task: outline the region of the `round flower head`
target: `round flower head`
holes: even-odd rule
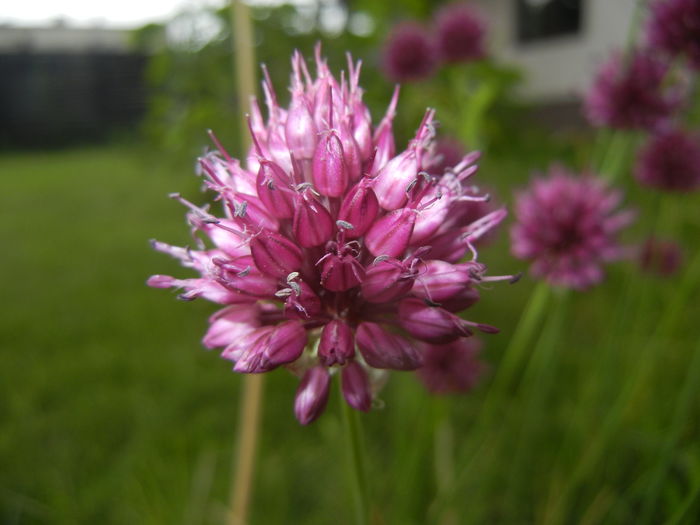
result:
[[[700,188],[700,138],[677,129],[669,129],[652,136],[639,153],[634,175],[640,183],[660,190],[681,192],[695,190]]]
[[[649,237],[641,246],[639,250],[638,259],[640,267],[645,271],[661,277],[669,277],[676,273],[679,269],[683,261],[683,255],[681,247],[674,241]]]
[[[385,74],[390,80],[397,82],[408,82],[422,80],[431,76],[437,65],[437,55],[434,42],[431,36],[423,26],[416,22],[403,22],[395,26],[384,44],[382,61]]]
[[[438,49],[441,59],[446,62],[467,62],[480,59],[485,56],[484,45],[485,24],[468,4],[456,3],[447,6],[441,9],[436,16],[435,23],[435,29]]]
[[[663,83],[668,69],[668,64],[659,58],[647,52],[637,51],[625,58],[620,54],[614,54],[609,61],[601,67],[584,102],[588,119],[595,125],[623,129],[652,129],[665,120],[678,105],[680,101],[678,93],[664,89]]]
[[[603,280],[603,263],[623,257],[624,251],[619,245],[616,238],[618,231],[630,223],[633,215],[628,211],[615,212],[621,198],[619,192],[609,190],[601,180],[592,176],[575,176],[560,168],[552,168],[548,176],[534,179],[529,188],[518,196],[515,205],[516,221],[511,230],[511,250],[516,257],[532,261],[531,272],[534,276],[545,279],[552,284],[575,289],[585,289]]]
[[[473,389],[485,371],[485,365],[479,360],[478,355],[482,345],[480,341],[475,338],[457,340],[453,343],[444,345],[424,345],[424,366],[417,371],[418,376],[429,391],[434,394],[454,394],[467,393]]]
[[[235,372],[260,373],[284,366],[301,377],[293,410],[301,423],[307,424],[323,413],[332,375],[340,376],[344,398],[355,410],[370,410],[373,393],[388,369],[415,370],[424,363],[420,344],[448,345],[472,335],[473,330],[496,332],[491,326],[464,320],[455,314],[477,302],[479,283],[512,278],[485,276],[486,268],[478,259],[474,244],[505,218],[505,210],[496,210],[472,221],[461,211],[463,204],[487,199],[472,192],[466,182],[475,173],[478,154],[468,154],[450,170],[436,177],[427,174],[423,167],[434,138],[434,111],[429,109],[406,149],[396,153],[392,129],[398,89],[378,126],[373,126],[358,83],[360,66],[349,61],[347,74],[335,79],[317,49],[315,79],[298,53],[292,59],[291,102],[287,109],[280,108],[268,76],[263,83],[269,116],[264,120],[254,100],[249,121],[253,144],[244,166],[221,147],[200,159],[201,175],[223,209],[217,215],[174,194],[189,210],[188,219],[195,235],[209,240],[192,250],[153,241],[155,249],[170,254],[200,275],[185,280],[159,274],[148,279],[151,287],[179,287],[182,299],[206,298],[225,307],[213,315],[203,341],[206,348],[223,348],[223,357],[234,362]]]
[[[658,0],[651,4],[651,15],[648,27],[648,39],[651,46],[671,55],[686,55],[693,69],[700,69],[700,0]]]

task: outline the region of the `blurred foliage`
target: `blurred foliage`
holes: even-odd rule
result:
[[[207,143],[205,131],[212,128],[226,146],[237,153],[239,141],[237,122],[249,108],[239,108],[235,96],[228,9],[206,12],[184,12],[168,24],[160,26],[151,24],[136,31],[133,40],[137,46],[152,54],[148,74],[151,97],[150,109],[144,124],[144,132],[148,143],[180,162],[194,158]],[[287,103],[291,50],[298,49],[310,60],[316,42],[322,43],[323,54],[334,71],[346,69],[348,51],[363,62],[362,86],[365,90],[365,99],[376,121],[381,117],[390,99],[393,86],[381,73],[381,45],[390,25],[408,17],[428,20],[439,4],[415,0],[406,2],[373,2],[364,0],[347,3],[324,2],[305,7],[287,5],[271,8],[254,7],[253,12],[257,61],[267,66],[282,106]],[[402,86],[401,108],[395,128],[400,145],[412,136],[428,103],[437,107],[445,132],[475,146],[496,145],[512,141],[512,132],[505,133],[524,112],[511,94],[521,77],[515,69],[486,60],[475,64],[446,66],[433,78],[418,84]],[[454,98],[459,99],[458,112],[454,111]],[[203,23],[205,17],[206,31],[196,31]]]

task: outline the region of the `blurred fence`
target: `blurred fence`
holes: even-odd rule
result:
[[[147,59],[143,54],[99,50],[77,53],[64,53],[25,51],[0,54],[0,147],[37,147],[56,146],[103,139],[120,129],[137,124],[146,110],[146,92],[144,76]]]

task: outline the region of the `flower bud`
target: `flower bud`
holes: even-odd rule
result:
[[[341,376],[342,382],[342,392],[345,400],[352,408],[362,411],[367,412],[371,409],[372,395],[368,378],[364,369],[355,361],[349,363],[343,368]]]
[[[376,218],[379,208],[378,200],[374,192],[368,185],[362,181],[357,184],[348,192],[343,201],[338,215],[338,219],[352,224],[354,228],[346,230],[346,238],[354,239],[360,237],[365,234]]]
[[[318,348],[319,361],[325,366],[342,365],[354,356],[355,351],[354,346],[354,338],[352,329],[343,321],[339,320],[332,320],[323,327]]]
[[[343,147],[340,139],[335,131],[331,130],[322,136],[317,145],[313,159],[312,170],[312,175],[314,186],[321,194],[331,197],[337,197],[342,196],[348,184],[348,170],[345,159]]]
[[[446,310],[454,313],[463,311],[469,308],[479,301],[480,295],[477,289],[469,287],[465,287],[455,295],[441,302],[440,306]]]
[[[363,281],[365,274],[364,268],[354,256],[350,255],[343,255],[329,254],[323,263],[321,278],[321,284],[328,290],[336,292],[346,291],[358,285]]]
[[[286,141],[290,151],[293,156],[298,159],[309,159],[313,158],[316,146],[317,129],[307,103],[303,95],[293,94],[285,126]]]
[[[353,106],[352,120],[353,126],[353,135],[357,145],[361,160],[364,161],[368,159],[372,152],[371,117],[367,108],[361,101],[357,101]]]
[[[324,205],[315,198],[310,196],[308,192],[297,195],[293,223],[293,232],[295,237],[301,246],[306,247],[311,247],[320,245],[326,242],[332,236],[334,227],[332,217]]]
[[[422,299],[408,298],[402,301],[399,306],[398,317],[400,325],[412,336],[423,341],[436,344],[442,344],[454,341],[460,337],[466,337],[472,334],[464,325],[461,319],[444,309],[426,305]]]
[[[414,285],[415,276],[408,271],[401,262],[395,259],[388,259],[371,264],[366,272],[361,288],[362,294],[365,300],[372,303],[381,303],[393,301],[409,293]]]
[[[274,278],[282,279],[291,273],[300,269],[302,264],[302,253],[298,246],[280,234],[269,230],[263,230],[250,240],[250,244],[251,254],[258,269],[262,272]]]
[[[256,298],[267,299],[273,296],[278,287],[276,279],[260,272],[255,265],[254,258],[250,256],[229,260],[218,258],[212,259],[218,269],[215,273],[216,281],[227,289],[235,292]]]
[[[259,325],[259,312],[256,306],[247,304],[230,306],[217,312],[209,318],[210,325],[202,341],[205,347],[209,349],[220,347],[225,347],[256,329]]]
[[[418,351],[408,340],[387,331],[379,324],[368,322],[361,322],[358,327],[356,333],[356,341],[359,349],[367,364],[375,368],[401,370],[413,370],[419,368],[422,364],[422,358]]]
[[[423,270],[417,279],[413,287],[412,293],[417,296],[431,301],[440,303],[455,296],[471,284],[473,280],[471,271],[474,265],[469,263],[454,265],[441,260],[431,260],[424,263]]]
[[[275,326],[265,326],[245,336],[225,349],[222,355],[227,358],[236,360],[234,371],[245,373],[257,373],[269,371],[280,365],[294,361],[299,358],[307,342],[306,332],[298,321],[288,321]]]
[[[320,314],[321,310],[321,301],[317,295],[307,283],[303,281],[295,284],[285,302],[284,309],[285,318],[296,319],[306,320]]]
[[[268,211],[277,218],[283,219],[293,217],[294,213],[294,193],[290,186],[291,180],[285,171],[279,166],[273,162],[262,159],[256,180],[256,187],[259,198],[264,204]]]
[[[316,366],[306,371],[300,383],[296,393],[294,408],[295,415],[297,419],[302,425],[306,425],[314,421],[325,409],[329,395],[329,390],[330,376],[327,369],[321,366]]]
[[[406,190],[417,177],[419,169],[416,152],[414,148],[410,148],[392,159],[380,170],[375,179],[374,190],[377,196],[380,206],[386,210],[395,210],[402,207],[407,202],[407,195]]]
[[[387,255],[391,257],[397,257],[402,255],[407,248],[414,226],[416,218],[416,210],[408,208],[401,208],[390,213],[380,219],[374,223],[365,236],[365,243],[370,253],[376,256]]]

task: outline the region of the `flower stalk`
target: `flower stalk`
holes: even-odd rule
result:
[[[238,441],[236,447],[235,458],[230,497],[230,510],[227,520],[227,525],[245,525],[247,521],[249,504],[251,498],[259,429],[260,425],[264,376],[257,374],[249,374],[244,377],[240,402],[238,429]],[[236,82],[239,106],[246,107],[250,98],[255,92],[255,79],[254,54],[252,32],[252,24],[248,6],[239,0],[231,0],[231,20],[235,78]],[[247,150],[250,142],[246,118],[240,118],[241,131],[240,136],[242,151]]]
[[[366,468],[363,438],[358,415],[343,399],[344,394],[341,386],[339,399],[343,416],[343,429],[347,439],[347,462],[355,512],[355,525],[367,525],[369,518],[369,503]]]

